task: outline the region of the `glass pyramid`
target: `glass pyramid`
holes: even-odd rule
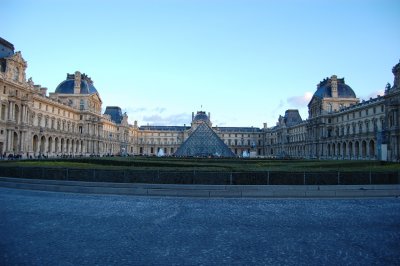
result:
[[[218,136],[206,123],[200,123],[196,129],[177,150],[175,153],[176,156],[183,156],[206,157],[212,156],[221,157],[235,157],[235,155],[229,148]]]

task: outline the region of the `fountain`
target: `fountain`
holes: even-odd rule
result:
[[[164,151],[162,148],[160,149],[159,150],[157,154],[158,157],[162,157],[165,156]]]

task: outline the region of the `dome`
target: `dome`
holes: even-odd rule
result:
[[[198,111],[196,115],[194,117],[192,122],[204,122],[208,123],[210,122],[209,118],[205,112],[203,111]]]
[[[74,90],[75,76],[74,74],[67,74],[67,79],[59,84],[56,89],[54,93],[65,94],[74,94]],[[84,74],[82,74],[81,77],[80,90],[80,94],[90,94],[97,93],[97,91],[93,84],[92,80]]]
[[[321,98],[329,98],[333,97],[332,94],[332,81],[335,79],[337,82],[337,98],[356,98],[356,95],[353,90],[349,85],[345,84],[344,78],[340,79],[336,79],[336,76],[332,76],[332,78],[327,78],[320,82],[318,86],[317,90],[314,94],[314,96]]]

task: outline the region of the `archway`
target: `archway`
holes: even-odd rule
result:
[[[52,151],[52,146],[53,142],[52,137],[49,137],[48,140],[48,144],[47,153],[51,153]]]
[[[66,153],[69,154],[70,152],[70,141],[68,138],[66,141]]]
[[[37,135],[35,135],[33,136],[32,145],[34,154],[36,154],[38,151],[39,139]]]
[[[363,140],[362,143],[362,150],[361,148],[362,152],[362,157],[365,158],[366,156],[366,151],[367,145],[365,140]]]
[[[13,153],[16,154],[19,152],[18,145],[18,135],[15,131],[13,134]]]
[[[57,153],[59,152],[59,139],[60,138],[56,137],[54,143],[54,152]]]
[[[45,151],[45,145],[46,141],[45,136],[42,136],[40,140],[40,154],[43,154]]]
[[[345,142],[344,141],[342,149],[343,153],[343,157],[346,157],[347,155],[347,146]]]
[[[369,143],[369,156],[370,158],[374,158],[375,156],[375,143],[372,139]]]
[[[353,143],[351,142],[349,142],[348,147],[348,152],[349,150],[348,154],[351,159],[353,156]]]
[[[359,143],[357,140],[354,145],[354,150],[355,154],[354,154],[357,159],[359,156]]]
[[[61,142],[61,147],[60,152],[63,154],[65,151],[65,141],[62,137]]]

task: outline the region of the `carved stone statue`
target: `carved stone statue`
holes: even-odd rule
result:
[[[385,92],[389,91],[391,88],[391,84],[388,82],[385,87]]]

